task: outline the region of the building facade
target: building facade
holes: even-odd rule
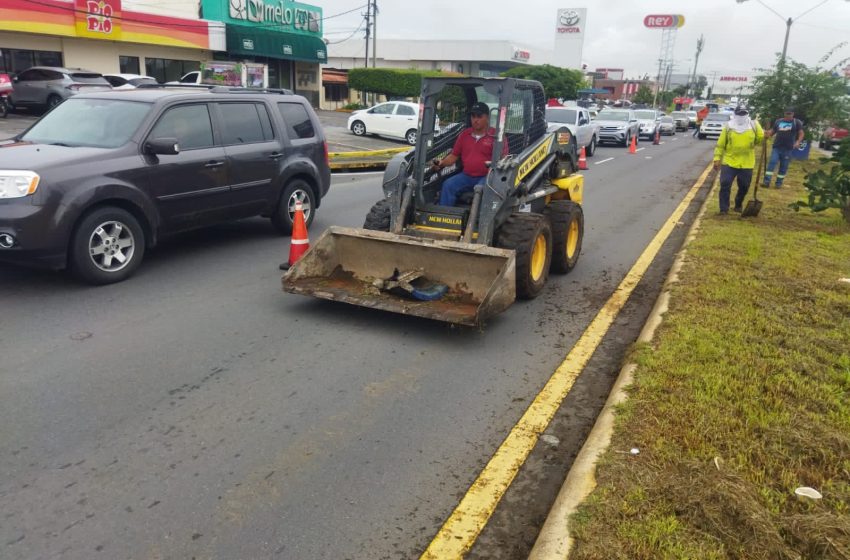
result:
[[[322,8],[288,0],[201,0],[201,15],[206,19],[225,23],[226,45],[223,53],[216,53],[216,60],[231,60],[263,63],[268,66],[269,86],[290,89],[308,98],[314,106],[319,107],[321,93],[321,64],[327,61],[326,47],[322,37],[323,23]]]
[[[139,0],[1,0],[0,5],[0,73],[16,74],[32,66],[60,66],[85,69],[102,73],[132,73],[152,76],[162,83],[178,80],[186,73],[199,69],[204,62],[216,60],[259,62],[268,65],[269,86],[291,89],[308,98],[315,106],[319,105],[321,82],[319,65],[327,60],[322,33],[322,8],[290,1],[234,0],[170,0],[164,3]]]
[[[16,74],[35,65],[82,68],[103,73],[134,73],[150,75],[161,81],[177,79],[184,73],[196,69],[216,51],[224,48],[224,25],[203,20],[182,9],[178,0],[172,10],[158,12],[142,10],[145,1],[119,0],[40,0],[36,2],[21,0],[3,0],[0,4],[0,72]]]

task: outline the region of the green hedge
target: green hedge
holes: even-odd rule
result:
[[[394,97],[418,97],[421,91],[422,78],[427,77],[452,76],[458,74],[435,71],[424,71],[408,69],[374,68],[355,68],[348,71],[348,83],[351,88],[362,91],[381,94]]]

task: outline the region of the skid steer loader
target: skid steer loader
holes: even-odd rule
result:
[[[518,298],[535,298],[544,288],[549,272],[568,273],[577,263],[583,239],[583,177],[576,173],[576,142],[566,127],[547,133],[544,90],[539,82],[507,78],[425,78],[422,87],[416,148],[390,160],[383,177],[384,198],[371,207],[362,229],[331,226],[282,278],[284,291],[475,327],[510,306]],[[437,204],[443,181],[462,170],[462,158],[454,165],[432,173],[431,162],[450,154],[459,134],[470,125],[469,108],[481,101],[489,106],[493,151],[485,182],[459,198],[456,207]],[[443,127],[434,131],[438,116]]]

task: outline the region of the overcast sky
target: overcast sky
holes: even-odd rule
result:
[[[629,78],[647,74],[655,76],[660,47],[661,31],[644,28],[643,19],[648,14],[682,14],[687,22],[677,33],[674,57],[677,62],[676,72],[686,73],[691,66],[700,33],[705,36],[705,45],[699,60],[699,72],[709,75],[714,71],[724,74],[750,73],[753,68],[773,64],[776,53],[781,52],[786,27],[782,19],[756,0],[740,4],[733,0],[533,0],[510,2],[495,0],[377,0],[379,11],[377,30],[378,38],[439,39],[483,39],[504,40],[552,50],[554,43],[556,13],[559,8],[588,8],[583,58],[589,69],[600,67],[624,68]],[[850,0],[828,0],[825,4],[804,15],[792,25],[787,56],[804,63],[814,64],[833,47],[844,41],[850,41]],[[321,6],[326,17],[364,6],[349,14],[325,20],[325,38],[331,42],[345,40],[362,22],[367,0],[304,0],[308,3]],[[797,18],[822,0],[762,0],[784,18]],[[840,49],[833,63],[850,55],[849,45]],[[359,31],[347,40],[363,42],[363,32]]]

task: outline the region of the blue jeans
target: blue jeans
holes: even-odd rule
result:
[[[455,206],[458,196],[464,192],[472,191],[476,184],[484,184],[487,176],[473,177],[462,172],[449,178],[443,183],[440,198],[440,205],[447,206]]]
[[[734,168],[724,164],[721,169],[720,178],[719,202],[720,212],[729,212],[731,188],[733,181],[737,178],[738,187],[735,199],[735,209],[741,208],[745,197],[749,189],[752,178],[753,169]]]
[[[791,156],[793,149],[788,149],[778,148],[774,146],[765,172],[764,185],[769,186],[773,175],[773,171],[777,164],[779,165],[778,173],[776,177],[776,187],[781,186],[786,175],[790,162]]]

